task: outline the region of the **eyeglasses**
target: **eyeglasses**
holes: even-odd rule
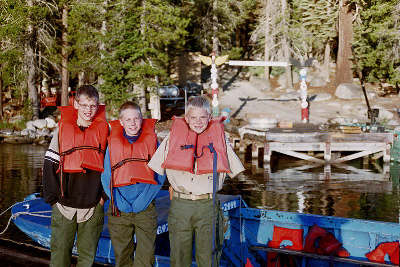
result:
[[[79,106],[83,109],[88,110],[86,109],[95,110],[98,108],[98,105],[94,105],[80,104],[78,101]]]

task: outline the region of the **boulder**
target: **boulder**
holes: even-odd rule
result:
[[[57,125],[57,124],[53,118],[48,117],[46,118],[45,119],[47,123],[47,128],[52,129],[53,129],[58,126]]]
[[[357,85],[350,83],[341,83],[337,88],[335,94],[338,98],[345,99],[359,99],[363,97],[363,93],[361,87],[358,85]]]
[[[26,129],[33,130],[31,131],[36,131],[36,127],[34,125],[33,121],[29,121],[27,122],[26,123]]]
[[[47,126],[47,121],[44,119],[39,119],[34,121],[33,120],[33,124],[36,128],[41,129],[46,128]]]
[[[322,87],[327,85],[326,79],[320,76],[315,76],[315,78],[314,76],[310,82],[310,87]]]

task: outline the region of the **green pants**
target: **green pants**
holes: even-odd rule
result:
[[[171,267],[187,267],[191,266],[192,260],[192,254],[193,236],[195,240],[195,254],[196,262],[198,267],[208,267],[212,266],[212,246],[213,216],[216,215],[216,229],[218,229],[215,239],[216,243],[216,248],[219,248],[223,238],[222,223],[223,223],[221,211],[217,200],[215,214],[213,211],[213,200],[195,200],[195,201],[176,198],[172,198],[168,220],[168,224],[171,252],[170,261],[171,259]],[[219,266],[220,251],[214,254],[214,266]]]
[[[81,223],[76,223],[76,214],[72,220],[69,220],[62,215],[56,205],[53,205],[52,209],[51,230],[51,256],[50,267],[71,267],[71,255],[76,235],[76,241],[78,257],[77,267],[89,267],[93,264],[97,249],[98,241],[103,228],[104,220],[104,212],[103,207],[99,203],[95,209],[94,213],[90,219]]]
[[[148,267],[153,266],[155,259],[154,255],[157,224],[157,216],[154,203],[151,203],[144,211],[137,213],[127,213],[121,212],[120,216],[112,216],[110,207],[107,213],[108,217],[108,226],[116,260],[116,267],[123,267],[131,266],[140,267]],[[135,249],[133,237],[136,233],[136,251]],[[132,258],[134,250],[135,252],[134,261]]]

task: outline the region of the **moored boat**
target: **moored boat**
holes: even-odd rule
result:
[[[218,195],[224,215],[224,239],[220,266],[333,266],[398,266],[399,255],[400,224],[306,214],[249,208],[240,196]],[[13,221],[18,228],[42,246],[49,248],[51,231],[50,223],[51,217],[51,207],[36,193],[13,205],[12,211]],[[156,197],[156,207],[158,214],[158,223],[156,245],[156,266],[169,266],[169,246],[167,217],[170,202],[168,192],[163,190]],[[107,216],[97,251],[96,262],[113,264],[115,262],[113,250],[107,227]],[[75,247],[72,253],[76,253]],[[192,265],[196,266],[194,260]]]

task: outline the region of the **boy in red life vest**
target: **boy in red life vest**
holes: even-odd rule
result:
[[[199,267],[219,266],[219,253],[218,248],[222,240],[222,231],[213,231],[222,228],[222,220],[219,202],[213,204],[213,186],[217,185],[216,191],[221,190],[226,174],[232,178],[244,170],[242,163],[226,140],[223,126],[222,119],[211,119],[211,111],[209,102],[204,96],[197,96],[188,101],[185,118],[174,118],[170,134],[162,142],[148,165],[151,169],[160,174],[166,174],[171,185],[171,204],[169,212],[168,223],[171,252],[171,266],[180,267],[191,266],[193,237],[195,238],[196,262]],[[214,154],[210,148],[210,143],[216,152],[218,161],[214,162]],[[212,163],[217,163],[214,168]]]
[[[97,245],[103,226],[104,217],[103,204],[106,197],[102,189],[101,180],[101,173],[103,169],[103,165],[109,127],[105,117],[105,105],[99,105],[99,95],[97,89],[90,85],[84,85],[78,89],[73,106],[58,107],[61,111],[61,118],[58,128],[55,132],[45,156],[43,171],[43,193],[45,201],[52,206],[51,233],[51,257],[50,266],[59,267],[70,267],[72,250],[76,234],[77,234],[78,267],[92,266],[97,249]]]
[[[155,259],[154,255],[157,224],[157,217],[154,200],[166,178],[153,172],[147,164],[157,148],[157,137],[155,131],[155,119],[143,119],[140,108],[135,102],[126,102],[120,107],[119,120],[110,121],[111,130],[108,142],[102,176],[103,187],[110,200],[110,205],[107,213],[108,217],[108,226],[116,260],[116,267],[128,266],[147,267],[153,266]],[[134,233],[137,242],[134,260],[132,259],[134,250]]]

